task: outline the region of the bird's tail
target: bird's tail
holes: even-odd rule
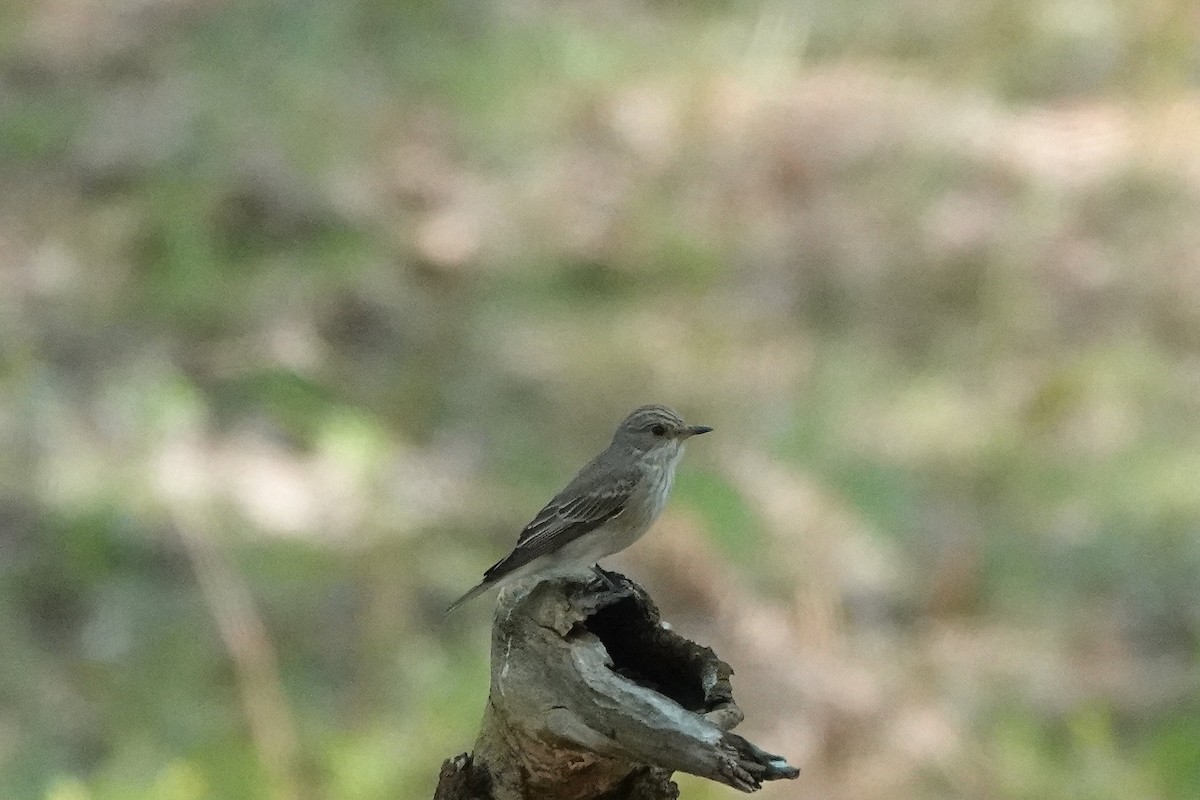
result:
[[[446,613],[452,612],[460,606],[482,594],[494,586],[499,581],[493,580],[484,580],[449,605]]]

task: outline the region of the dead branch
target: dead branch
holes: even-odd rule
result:
[[[493,623],[490,695],[473,753],[445,761],[434,800],[662,800],[679,796],[670,774],[682,770],[750,793],[765,781],[796,777],[799,772],[780,757],[765,752],[731,731],[744,717],[733,700],[729,678],[733,671],[710,650],[680,637],[662,623],[658,610],[643,589],[623,576],[612,574],[613,588],[563,578],[502,593]]]

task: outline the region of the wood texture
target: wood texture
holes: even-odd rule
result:
[[[678,636],[662,624],[658,611],[643,589],[624,577],[609,572],[614,588],[563,578],[502,593],[493,622],[490,695],[473,752],[445,761],[434,800],[662,800],[679,797],[670,775],[676,771],[691,773],[750,793],[766,781],[798,776],[783,758],[765,752],[730,730],[742,720],[728,680],[733,671],[710,650]]]

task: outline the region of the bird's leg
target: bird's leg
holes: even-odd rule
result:
[[[591,568],[602,584],[610,591],[615,593],[619,590],[618,586],[608,575],[605,571],[600,568],[598,564],[593,564]]]

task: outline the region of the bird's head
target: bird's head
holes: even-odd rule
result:
[[[708,426],[686,424],[679,414],[666,406],[658,405],[647,405],[635,409],[620,423],[613,437],[613,444],[627,446],[639,452],[648,452],[660,449],[673,454],[677,452],[684,441],[692,436],[709,432],[713,429]]]

